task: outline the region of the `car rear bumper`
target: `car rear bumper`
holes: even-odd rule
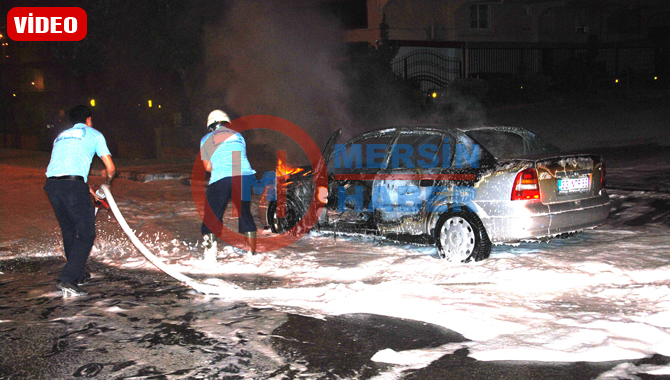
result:
[[[610,210],[610,202],[608,196],[604,190],[599,196],[576,201],[556,203],[545,205],[538,201],[514,201],[477,204],[483,209],[478,213],[484,225],[491,241],[495,243],[511,243],[526,240],[540,239],[560,234],[578,231],[598,226],[605,222]]]

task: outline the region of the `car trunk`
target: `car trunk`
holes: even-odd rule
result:
[[[598,155],[581,154],[577,155],[566,155],[534,159],[542,203],[549,204],[581,200],[598,196],[603,187],[601,179],[603,175],[603,164],[602,157]]]

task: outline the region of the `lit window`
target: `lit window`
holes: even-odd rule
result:
[[[490,29],[490,20],[491,6],[488,4],[472,4],[470,7],[471,20],[470,27],[472,29]]]

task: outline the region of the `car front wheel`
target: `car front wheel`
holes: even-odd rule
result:
[[[298,223],[298,219],[295,212],[292,208],[287,206],[286,214],[286,218],[281,218],[277,216],[277,204],[275,200],[269,204],[267,211],[267,220],[271,230],[274,233],[283,233],[289,230]]]
[[[474,214],[470,212],[465,211],[461,212],[451,212],[443,214],[436,225],[435,233],[435,237],[438,253],[440,257],[452,262],[467,262],[471,260],[479,261],[489,257],[491,249],[491,243],[480,219]]]

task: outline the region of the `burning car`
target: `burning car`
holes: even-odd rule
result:
[[[336,144],[340,130],[332,136],[323,151],[328,177],[328,188],[315,191],[312,170],[306,169],[283,170],[279,173],[285,180],[286,215],[277,214],[277,201],[261,201],[261,219],[274,233],[284,233],[294,226],[306,212],[314,196],[318,196],[325,205],[313,229],[341,234],[373,234],[396,240],[436,245],[439,256],[450,261],[463,262],[483,260],[489,256],[493,244],[546,239],[595,227],[605,222],[611,206],[605,187],[605,166],[601,156],[594,154],[565,154],[530,131],[514,127],[487,126],[455,129],[442,129],[431,125],[383,129],[365,133],[343,144]]]

